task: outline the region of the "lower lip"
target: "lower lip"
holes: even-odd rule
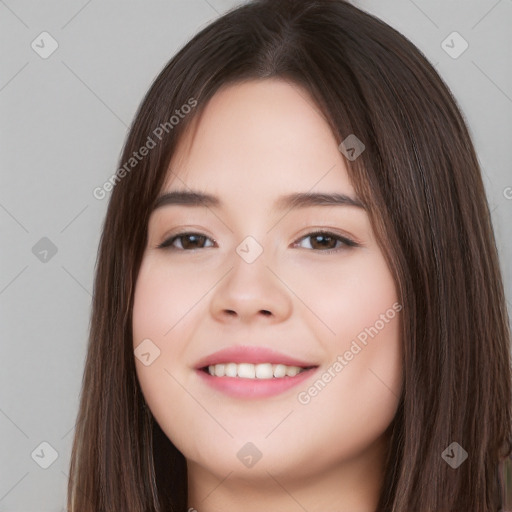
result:
[[[292,377],[287,376],[282,378],[260,379],[252,379],[236,377],[215,377],[202,370],[196,370],[201,378],[207,384],[215,389],[233,397],[242,398],[261,398],[273,396],[282,393],[303,382],[315,373],[318,368],[311,368],[300,373]]]

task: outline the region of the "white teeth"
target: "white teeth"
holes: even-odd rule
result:
[[[238,365],[237,369],[237,373],[239,377],[244,378],[250,378],[254,379],[256,375],[255,374],[255,365],[253,364],[242,363]]]
[[[273,378],[273,369],[271,364],[270,363],[266,363],[264,364],[260,364],[256,365],[255,370],[255,374],[256,378],[263,379],[269,379]]]
[[[215,365],[215,375],[218,376],[223,376],[225,372],[225,369],[223,364],[217,364],[219,365]]]
[[[225,364],[225,368],[224,372],[225,376],[234,377],[238,376],[237,375],[237,365],[234,363],[230,363],[226,365]]]
[[[231,377],[237,377],[251,379],[261,379],[282,378],[286,376],[293,377],[306,369],[295,366],[289,366],[282,364],[274,364],[266,363],[258,364],[242,363],[238,364],[234,363],[212,365],[208,366],[208,373],[213,376],[220,377],[226,376]]]
[[[287,372],[287,368],[285,365],[281,364],[278,364],[274,366],[274,376],[278,378],[283,377],[285,376]]]
[[[301,368],[297,367],[293,366],[295,367],[287,367],[286,371],[286,375],[292,377],[298,374],[300,369]]]

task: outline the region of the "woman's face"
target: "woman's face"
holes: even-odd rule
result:
[[[133,344],[138,378],[147,403],[159,425],[188,461],[189,469],[216,475],[217,482],[229,473],[249,478],[281,474],[281,481],[354,467],[375,472],[384,444],[383,434],[395,415],[401,388],[401,346],[399,338],[400,305],[395,284],[374,235],[364,207],[325,200],[321,205],[316,194],[347,196],[357,202],[338,143],[309,95],[303,89],[280,80],[272,79],[231,85],[218,92],[208,104],[194,134],[187,131],[171,161],[168,179],[161,194],[175,192],[209,194],[216,201],[166,201],[151,213],[148,229],[148,241],[136,285],[133,316]],[[311,195],[311,199],[291,204],[286,198],[297,193]],[[200,369],[210,364],[215,377]]]

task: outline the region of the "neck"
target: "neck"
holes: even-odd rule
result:
[[[381,490],[387,442],[382,437],[363,452],[332,467],[326,468],[320,473],[308,473],[307,461],[299,471],[293,467],[288,474],[274,474],[270,468],[260,469],[259,473],[254,472],[257,466],[251,469],[251,473],[234,470],[223,475],[214,473],[208,469],[191,461],[187,461],[188,475],[188,510],[200,512],[223,512],[240,509],[246,512],[259,512],[264,509],[273,512],[325,512],[325,510],[335,510],[339,512],[375,512]]]

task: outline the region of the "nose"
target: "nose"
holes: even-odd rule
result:
[[[273,323],[283,322],[291,315],[292,307],[291,293],[283,282],[276,276],[278,272],[274,269],[270,270],[261,256],[255,261],[249,264],[235,253],[232,267],[214,289],[210,305],[210,312],[214,319],[221,322],[241,322],[248,323],[262,321]]]

